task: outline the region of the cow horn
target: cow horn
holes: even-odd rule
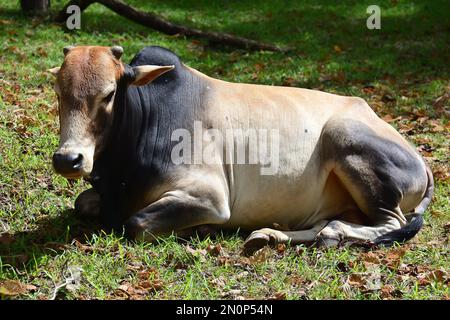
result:
[[[120,46],[113,46],[112,48],[111,46],[111,51],[114,56],[118,59],[120,59],[124,51],[122,47]]]
[[[74,48],[74,46],[67,46],[63,48],[63,51],[64,55],[67,55],[68,52]]]

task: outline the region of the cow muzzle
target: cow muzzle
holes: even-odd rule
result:
[[[54,170],[59,174],[69,179],[76,179],[85,176],[89,175],[91,167],[89,161],[86,161],[86,157],[81,153],[73,152],[64,152],[58,151],[54,153],[52,161]]]

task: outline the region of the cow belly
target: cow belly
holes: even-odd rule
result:
[[[251,230],[256,228],[271,227],[275,224],[286,230],[294,230],[307,229],[319,221],[337,216],[356,207],[355,203],[346,190],[334,174],[327,171],[318,163],[314,168],[309,168],[296,177],[276,176],[259,176],[256,171],[252,177],[248,167],[245,172],[240,172],[240,181],[236,183],[234,193],[235,197],[231,204],[231,219],[222,227],[227,228],[238,228]]]

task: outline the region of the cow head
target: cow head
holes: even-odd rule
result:
[[[56,77],[54,89],[58,97],[60,128],[60,142],[58,150],[53,154],[53,166],[56,172],[67,178],[74,179],[89,176],[92,170],[94,161],[102,151],[102,147],[109,133],[112,122],[114,100],[118,84],[126,69],[120,60],[123,50],[120,46],[109,47],[89,46],[81,46],[77,47],[65,47],[63,51],[65,56],[62,66],[48,70]],[[132,85],[145,85],[173,68],[173,66],[162,66],[145,65],[132,68],[132,75],[128,83]]]

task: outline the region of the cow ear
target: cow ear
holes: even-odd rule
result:
[[[145,85],[151,82],[163,74],[175,68],[174,65],[167,66],[145,65],[133,67],[134,74],[134,78],[132,84],[139,86]]]
[[[110,49],[112,53],[115,57],[115,58],[119,60],[123,54],[124,51],[122,47],[120,46],[114,46],[110,48]]]
[[[63,53],[65,57],[75,46],[69,45],[71,46],[67,46],[63,48]]]
[[[60,70],[60,67],[55,67],[50,69],[49,69],[46,71],[52,74],[52,75],[56,77],[58,74]]]

